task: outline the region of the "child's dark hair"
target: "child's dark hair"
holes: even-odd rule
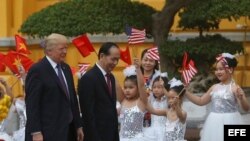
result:
[[[175,86],[170,88],[170,90],[172,90],[176,92],[178,95],[179,93],[179,97],[183,97],[185,93],[184,85],[179,85],[181,86]]]
[[[168,91],[169,91],[169,87],[170,87],[168,83],[168,81],[169,81],[167,77],[165,77],[157,76],[153,81],[152,85],[155,85],[153,84],[157,81],[161,81],[159,80],[162,79],[164,83],[164,88]]]
[[[233,59],[226,57],[225,58],[226,60],[229,68],[233,68],[237,67],[238,61],[237,62],[236,58],[231,58]]]
[[[124,82],[125,81],[129,80],[136,84],[137,87],[137,83],[138,84],[136,75],[132,75],[130,76],[125,77],[125,78]]]

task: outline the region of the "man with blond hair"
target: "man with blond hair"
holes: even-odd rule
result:
[[[44,50],[45,56],[42,60],[32,66],[29,71],[26,78],[25,93],[26,91],[25,103],[26,101],[27,121],[25,135],[25,141],[83,141],[83,133],[79,111],[78,103],[77,99],[74,85],[73,78],[69,65],[64,62],[67,52],[68,40],[64,35],[53,33],[46,38]]]

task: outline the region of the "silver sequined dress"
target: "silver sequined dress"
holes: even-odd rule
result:
[[[120,137],[120,141],[142,141],[143,139],[143,134],[142,130],[143,126],[143,122],[144,112],[142,112],[136,104],[136,105],[130,108],[123,107],[123,106],[121,107],[120,120],[121,125],[120,126],[120,131],[119,135]]]
[[[238,111],[238,106],[236,98],[232,91],[232,86],[234,82],[230,82],[232,83],[226,85],[222,84],[216,84],[211,93],[211,111],[208,116],[206,120],[200,135],[201,137],[201,141],[223,141],[224,131],[224,125],[227,124],[243,124],[241,115]]]
[[[166,123],[166,127],[165,131],[166,131],[165,135],[166,137],[166,141],[185,141],[184,138],[185,133],[186,129],[186,123],[183,124],[183,123],[178,120],[180,119],[178,119],[174,121],[172,121],[167,118]]]

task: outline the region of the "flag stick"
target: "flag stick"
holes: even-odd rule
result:
[[[160,58],[159,46],[157,46],[159,58],[158,63],[158,65],[160,73],[161,73],[161,69]],[[161,79],[161,74],[160,77]]]
[[[96,56],[98,56],[97,52],[96,51],[95,49],[94,53],[95,51]]]
[[[161,68],[160,61],[158,61],[158,65],[160,73],[161,73]]]
[[[133,58],[137,58],[136,57],[135,51],[133,47],[131,47],[132,49]]]
[[[10,88],[12,89],[14,86],[15,85],[16,85],[19,80],[18,78],[11,86]]]
[[[185,86],[181,91],[177,96],[178,96],[185,90]]]

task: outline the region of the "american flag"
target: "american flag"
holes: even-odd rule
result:
[[[190,60],[187,64],[187,60],[188,56],[186,52],[184,54],[183,63],[183,67],[182,76],[185,82],[185,84],[188,84],[198,71],[197,70],[196,68],[193,60]]]
[[[152,47],[154,48],[148,49],[147,54],[148,56],[147,57],[151,59],[159,61],[160,59],[158,49],[157,47]]]
[[[78,72],[82,75],[85,73],[90,65],[91,64],[85,63],[78,63],[79,71]]]
[[[126,29],[126,31],[125,31],[128,37],[128,42],[129,44],[133,44],[144,43],[146,36],[146,31],[145,29],[141,30],[140,30],[130,27],[127,26]]]

